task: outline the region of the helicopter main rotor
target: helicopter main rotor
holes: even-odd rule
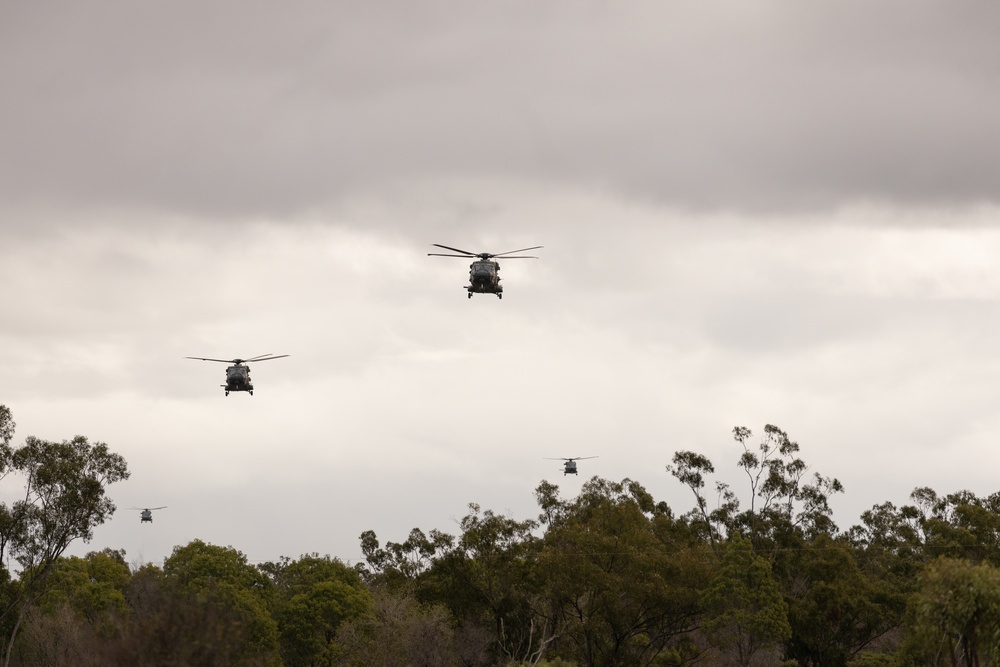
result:
[[[269,353],[246,359],[236,358],[237,359],[226,360],[210,358],[192,357],[184,357],[188,359],[211,361],[223,363],[231,363],[237,365],[251,362],[271,360],[291,356],[289,355],[274,355]]]
[[[589,456],[587,457],[575,457],[571,458],[557,457],[542,457],[548,460],[560,460],[570,462],[574,461],[591,459],[600,457],[596,456]]]
[[[494,258],[503,257],[504,259],[521,258],[539,258],[534,256],[521,256],[512,254],[542,248],[544,246],[538,246],[499,253],[476,253],[447,246],[440,244],[430,244],[433,246],[449,250],[459,254],[428,253],[428,256],[461,257],[462,258],[478,258],[482,260],[488,260]]]

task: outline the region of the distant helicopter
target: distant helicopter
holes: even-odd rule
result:
[[[273,355],[269,353],[246,359],[225,360],[209,358],[191,357],[185,357],[189,359],[211,361],[235,364],[226,368],[226,384],[221,385],[225,390],[225,396],[229,395],[230,391],[247,391],[252,397],[254,388],[250,378],[249,367],[245,366],[246,363],[270,360],[290,356],[288,355]]]
[[[142,508],[132,507],[127,509],[140,511],[140,523],[153,522],[152,512],[156,510],[165,509],[167,506],[160,506],[162,507],[148,508]]]
[[[545,457],[549,460],[560,460],[564,461],[564,476],[570,474],[578,475],[578,474],[576,461],[597,458],[597,456],[592,456],[590,457],[558,458]]]
[[[503,287],[500,283],[499,270],[499,263],[492,258],[502,257],[506,259],[521,258],[538,258],[533,256],[521,256],[511,254],[540,248],[544,246],[539,246],[501,253],[494,254],[488,253],[474,253],[438,244],[430,244],[436,247],[450,250],[461,254],[428,253],[428,256],[479,258],[470,265],[470,284],[466,288],[468,292],[468,298],[472,298],[473,293],[487,293],[494,294],[501,300],[503,293]]]

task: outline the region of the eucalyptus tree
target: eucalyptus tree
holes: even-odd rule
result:
[[[694,493],[697,506],[684,517],[693,524],[702,526],[713,547],[731,531],[738,530],[754,542],[756,548],[777,545],[791,533],[813,536],[825,533],[836,534],[838,529],[833,522],[829,499],[832,494],[844,492],[843,486],[836,478],[823,476],[816,472],[808,476],[809,467],[798,455],[800,447],[781,428],[768,424],[756,448],[748,444],[753,434],[750,428],[739,426],[733,428],[733,437],[742,450],[737,462],[747,478],[748,493],[743,494],[745,509],[739,494],[724,482],[715,482],[716,503],[714,509],[710,505],[705,490],[708,476],[715,473],[715,467],[706,456],[690,451],[677,451],[666,470]]]
[[[62,604],[68,604],[82,619],[96,625],[128,610],[126,596],[132,576],[129,565],[125,562],[125,551],[106,548],[100,551],[91,552],[82,557],[73,556],[60,558],[51,571],[49,584],[45,593],[37,602],[44,611],[55,608]]]
[[[483,667],[497,663],[471,659],[462,655],[465,646],[456,640],[456,634],[449,611],[444,606],[421,604],[409,593],[393,591],[383,587],[374,592],[372,613],[349,620],[340,625],[336,639],[336,651],[331,664],[346,667],[400,667],[404,666],[439,667]]]
[[[390,541],[383,547],[374,531],[370,530],[365,531],[360,535],[361,549],[366,563],[359,568],[362,574],[371,584],[387,586],[394,589],[411,589],[417,578],[431,567],[436,558],[453,546],[454,540],[452,536],[435,529],[426,534],[420,528],[414,528],[403,542],[398,543]]]
[[[3,599],[0,614],[4,635],[4,665],[9,664],[12,648],[26,609],[44,593],[52,567],[73,541],[80,539],[86,542],[92,538],[93,530],[113,514],[116,505],[106,495],[106,487],[130,476],[124,458],[110,450],[104,442],[90,443],[86,437],[78,436],[69,441],[52,442],[29,436],[22,447],[12,447],[14,424],[10,410],[0,405],[0,481],[7,485],[13,480],[19,480],[22,489],[12,504],[0,503],[0,566],[3,570]],[[15,580],[5,568],[9,558],[13,558],[21,568]]]
[[[754,433],[746,427],[734,427],[732,436],[741,449],[736,464],[747,480],[746,493],[739,494],[722,481],[715,484],[717,499],[712,508],[705,490],[715,469],[710,459],[694,452],[677,452],[667,470],[695,494],[696,507],[682,517],[718,547],[726,536],[740,532],[752,542],[754,553],[766,559],[788,607],[788,622],[792,632],[784,643],[784,654],[803,665],[840,665],[900,624],[905,597],[895,582],[879,577],[893,566],[883,559],[876,565],[857,549],[866,540],[890,548],[914,537],[907,532],[917,517],[914,509],[898,517],[889,506],[865,515],[869,523],[840,537],[828,499],[844,489],[838,479],[813,472],[799,455],[800,446],[777,426],[767,424],[757,445],[750,443]],[[855,554],[860,554],[870,570],[862,570]]]
[[[557,615],[557,639],[552,644],[551,656],[574,659],[581,665],[650,665],[667,658],[679,662],[691,656],[690,636],[699,624],[700,592],[707,583],[706,556],[697,544],[688,546],[665,539],[673,522],[665,505],[655,503],[651,495],[637,482],[627,479],[617,482],[594,478],[585,483],[579,495],[571,501],[561,501],[558,510],[550,513],[555,519],[548,525],[539,557],[539,577]],[[547,502],[556,502],[548,489]]]
[[[338,628],[345,622],[372,614],[372,597],[356,569],[349,567],[339,560],[310,553],[294,561],[284,557],[280,562],[263,564],[258,568],[269,576],[274,585],[273,617],[277,620],[281,656],[286,667],[331,665],[336,649],[334,642]]]
[[[1000,569],[985,563],[973,563],[967,560],[942,558],[931,563],[921,576],[918,591],[910,601],[908,639],[903,652],[904,664],[950,667],[974,667],[1000,664]]]
[[[483,509],[473,502],[460,522],[461,533],[452,547],[441,554],[416,589],[422,601],[446,604],[464,631],[487,629],[495,639],[494,649],[503,659],[517,663],[537,661],[553,638],[555,618],[548,601],[542,596],[537,566],[541,541],[533,532],[539,527],[535,520],[519,520]]]
[[[269,659],[278,653],[278,627],[272,615],[274,599],[274,584],[265,574],[248,562],[243,553],[231,547],[220,547],[196,539],[186,545],[174,547],[172,554],[164,561],[163,578],[167,590],[175,591],[178,596],[210,601],[228,614],[235,616],[246,633],[245,656]]]
[[[788,621],[788,606],[783,597],[779,586],[772,575],[770,563],[755,553],[749,541],[736,532],[730,538],[725,548],[719,569],[702,595],[703,611],[702,629],[717,647],[730,654],[741,667],[749,667],[758,653],[775,647],[791,638],[791,628]]]

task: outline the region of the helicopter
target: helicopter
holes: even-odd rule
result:
[[[522,256],[512,254],[541,248],[544,246],[538,246],[496,254],[488,253],[474,253],[438,244],[430,244],[436,247],[450,250],[459,254],[428,253],[428,256],[461,257],[476,259],[470,265],[470,283],[466,288],[468,292],[468,298],[472,299],[473,293],[485,293],[494,294],[501,300],[503,295],[503,287],[500,283],[499,270],[499,264],[494,258],[502,257],[506,259],[521,258],[538,258],[533,256]]]
[[[186,357],[188,359],[211,361],[235,364],[226,368],[226,384],[221,385],[225,390],[225,396],[229,395],[230,391],[247,391],[252,397],[254,389],[250,379],[249,367],[244,365],[251,362],[263,361],[285,357],[290,355],[273,355],[269,353],[251,358],[226,360],[210,358]]]
[[[549,460],[560,460],[564,461],[564,476],[570,474],[578,475],[578,474],[576,461],[597,458],[597,456],[591,456],[589,457],[559,458],[545,457]]]
[[[142,508],[132,507],[128,509],[140,511],[140,523],[153,522],[152,513],[155,510],[165,509],[167,506],[160,506],[162,507],[148,508]]]

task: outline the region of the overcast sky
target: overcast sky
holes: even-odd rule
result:
[[[13,411],[18,433],[59,441],[81,433],[126,456],[133,477],[109,489],[120,510],[79,552],[124,547],[131,562],[157,562],[193,538],[238,548],[253,562],[317,552],[357,562],[362,530],[399,542],[413,526],[454,532],[470,501],[520,519],[537,515],[532,489],[547,478],[571,498],[589,476],[636,479],[682,514],[694,500],[664,469],[677,449],[700,450],[741,493],[732,427],[777,424],[799,443],[812,470],[841,479],[847,492],[833,503],[842,529],[875,502],[903,503],[914,486],[987,494],[998,490],[1000,278],[1000,5],[994,2],[856,1],[800,2],[480,2],[12,2],[0,4],[0,399]],[[502,261],[505,297],[465,296],[467,261],[426,256],[433,243],[493,253],[543,244],[539,259]],[[266,353],[292,355],[252,366],[255,395],[222,393],[226,365],[182,357],[236,358]],[[581,477],[563,477],[557,457],[599,456],[580,463]],[[163,506],[151,526],[124,507]],[[0,497],[13,498],[18,481],[7,479]]]

